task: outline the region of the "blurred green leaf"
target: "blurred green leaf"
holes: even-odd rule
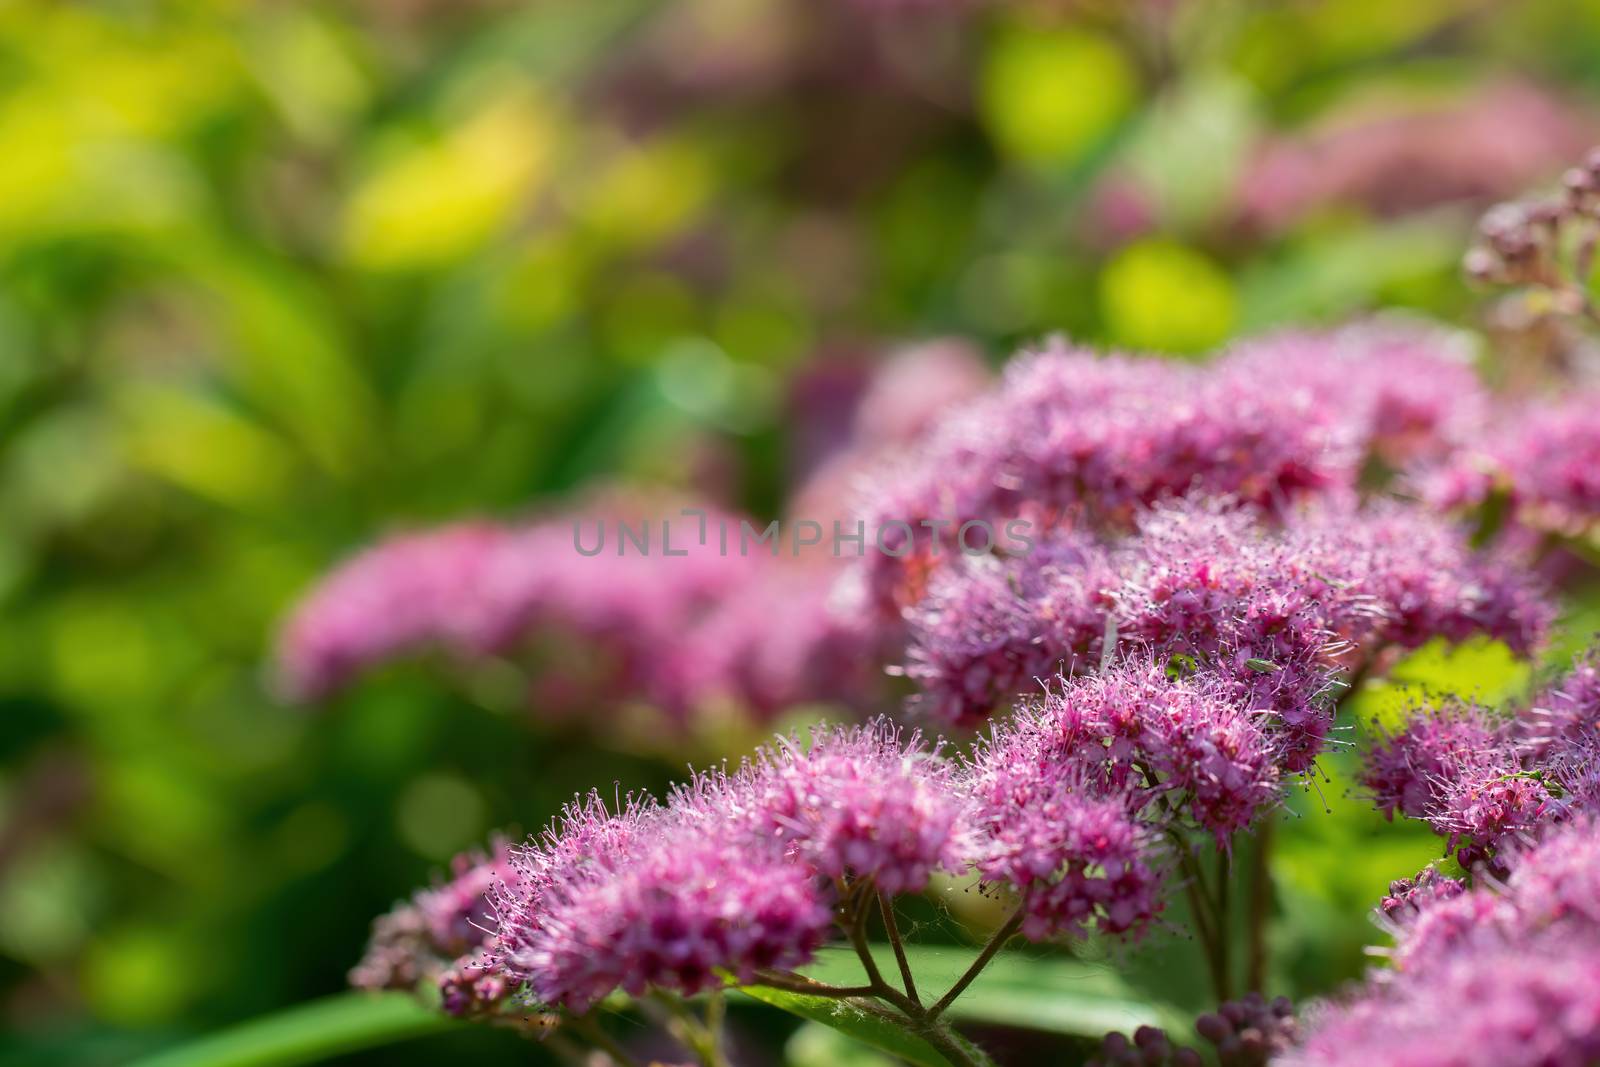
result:
[[[1135,347],[1177,352],[1200,352],[1224,341],[1236,321],[1236,299],[1232,282],[1216,263],[1199,251],[1171,241],[1146,239],[1128,246],[1105,269],[1100,282],[1101,301],[1108,331],[1114,342]]]
[[[784,1048],[784,1060],[791,1067],[895,1067],[897,1061],[888,1057],[835,1029],[817,1022],[807,1021],[792,1034]]]
[[[183,1046],[139,1060],[130,1067],[286,1067],[323,1062],[340,1055],[451,1029],[460,1024],[442,1013],[425,1006],[409,994],[352,992],[301,1005],[269,1017],[253,1020]]]
[[[1035,166],[1067,165],[1089,151],[1101,137],[1107,135],[1136,99],[1137,81],[1131,61],[1114,40],[1081,29],[1040,30],[1029,25],[1005,28],[990,42],[979,90],[983,117],[996,141],[1008,155]]]
[[[1142,1025],[1187,1027],[1187,1017],[1175,1009],[1148,1001],[1132,988],[1109,966],[1060,956],[1036,957],[1012,951],[1000,953],[948,1009],[952,1018],[1097,1038],[1114,1029],[1129,1032]],[[911,945],[905,947],[920,990],[935,997],[962,974],[977,952],[975,948]],[[833,984],[854,984],[864,981],[860,961],[852,951],[837,947],[824,950],[806,974]],[[872,951],[885,975],[898,973],[891,948],[877,944]]]
[[[805,995],[763,986],[746,986],[739,990],[744,995],[802,1018],[827,1026],[869,1046],[882,1050],[920,1067],[951,1067],[950,1062],[932,1047],[903,1028],[852,1006],[847,1002],[829,998]]]

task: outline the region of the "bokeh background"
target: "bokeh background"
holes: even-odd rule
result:
[[[538,827],[571,792],[594,783],[660,784],[691,758],[537,725],[415,668],[391,671],[318,712],[282,706],[263,682],[275,623],[315,575],[356,546],[398,526],[481,512],[508,514],[602,478],[656,482],[771,515],[839,424],[874,363],[903,343],[960,335],[996,360],[1043,332],[1191,357],[1242,333],[1401,306],[1493,336],[1497,325],[1457,270],[1473,219],[1486,203],[1546,180],[1600,136],[1600,3],[1472,0],[991,0],[347,0],[340,2],[10,0],[0,6],[0,1015],[0,1063],[115,1063],[194,1033],[339,989],[375,915],[498,826]],[[1281,973],[1316,990],[1359,970],[1377,891],[1434,854],[1435,842],[1375,824],[1333,784],[1312,795],[1279,856]],[[491,1033],[417,1043],[361,1062],[426,1063],[474,1048],[537,1062],[526,1043]],[[1492,691],[1524,680],[1497,650],[1476,648],[1452,668]]]

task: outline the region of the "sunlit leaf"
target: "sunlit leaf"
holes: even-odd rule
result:
[[[295,1007],[275,1015],[253,1020],[137,1062],[131,1067],[291,1067],[322,1062],[344,1054],[451,1029],[459,1023],[438,1011],[427,1008],[411,995],[399,993],[346,993]]]

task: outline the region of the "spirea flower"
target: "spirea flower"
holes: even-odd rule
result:
[[[953,338],[940,338],[908,346],[894,353],[876,369],[854,414],[854,437],[857,444],[878,448],[902,446],[921,438],[948,410],[983,393],[993,382],[979,352],[967,342]]]
[[[1491,937],[1450,954],[1422,978],[1381,984],[1352,1003],[1308,1015],[1310,1033],[1304,1044],[1275,1061],[1289,1067],[1368,1067],[1373,1064],[1404,1064],[1408,1067],[1547,1067],[1558,1064],[1579,1067],[1600,1058],[1600,941],[1591,932],[1579,937],[1551,935],[1511,941]]]
[[[691,706],[728,702],[766,719],[797,705],[825,702],[861,706],[873,690],[882,639],[859,616],[837,608],[832,595],[836,569],[825,563],[802,562],[764,567],[710,608],[688,633],[679,636],[677,654],[667,656],[679,669],[684,703]]]
[[[991,556],[966,557],[934,576],[927,597],[907,612],[909,639],[905,672],[922,690],[912,703],[916,711],[938,722],[968,724],[980,721],[998,704],[1081,659],[1093,659],[1105,634],[1115,577],[1103,548],[1088,537],[1064,530],[1022,556],[1003,559]]]
[[[1231,374],[1256,374],[1279,388],[1303,392],[1310,400],[1337,409],[1369,451],[1395,465],[1443,452],[1481,431],[1487,418],[1489,396],[1471,364],[1471,350],[1460,335],[1414,321],[1399,319],[1375,319],[1334,330],[1286,332],[1246,341],[1224,357],[1223,364]]]
[[[280,688],[296,699],[318,699],[339,687],[352,675],[373,664],[435,644],[446,644],[462,636],[470,624],[461,593],[474,587],[506,534],[493,524],[473,522],[397,536],[339,566],[298,608],[285,628],[279,648]]]
[[[546,938],[546,919],[556,895],[592,876],[601,877],[606,865],[618,865],[659,827],[665,817],[653,798],[632,795],[610,806],[595,792],[566,804],[558,818],[535,840],[509,851],[508,862],[514,876],[498,884],[493,898],[496,920],[497,966],[520,982],[528,980]]]
[[[1592,652],[1579,658],[1569,673],[1538,692],[1529,702],[1502,715],[1456,701],[1419,711],[1394,732],[1384,732],[1366,753],[1362,784],[1386,816],[1397,814],[1423,820],[1444,838],[1465,867],[1492,860],[1498,868],[1504,861],[1503,851],[1546,826],[1600,810],[1600,738],[1594,729],[1594,660]]]
[[[1459,895],[1467,889],[1462,880],[1442,875],[1435,867],[1424,868],[1414,879],[1398,879],[1391,882],[1387,894],[1379,903],[1379,912],[1387,921],[1397,924],[1439,902]]]
[[[1458,857],[1466,865],[1494,851],[1509,837],[1531,831],[1553,810],[1554,798],[1540,774],[1486,763],[1466,766],[1445,784],[1437,805],[1427,818],[1437,831],[1447,836],[1450,847],[1458,850]]]
[[[374,922],[372,936],[361,962],[350,972],[350,983],[359,988],[413,989],[431,980],[454,992],[446,998],[445,1009],[456,1015],[491,1006],[513,992],[512,985],[492,975],[484,950],[494,951],[494,897],[518,881],[508,847],[499,843],[490,855],[473,852],[454,858],[450,879],[425,889]]]
[[[700,774],[661,803],[633,797],[615,814],[595,795],[573,804],[541,839],[510,854],[516,879],[498,899],[497,969],[515,983],[526,983],[536,1000],[582,1012],[615,988],[637,993],[653,986],[691,994],[721,985],[727,973],[746,983],[766,968],[790,969],[807,961],[832,929],[835,879],[871,884],[886,893],[917,891],[936,869],[964,870],[971,847],[967,805],[948,762],[916,736],[904,737],[887,722],[862,727],[816,730],[808,747],[786,738],[736,770]]]
[[[1543,177],[1553,175],[1587,146],[1592,130],[1587,121],[1537,86],[1509,80],[1487,86],[1458,101],[1331,116],[1308,132],[1274,138],[1264,142],[1242,174],[1239,209],[1249,223],[1270,230],[1284,229],[1312,211],[1334,205],[1359,205],[1389,216],[1457,200],[1491,200],[1511,195]]]
[[[1518,713],[1512,727],[1516,739],[1526,752],[1535,757],[1546,756],[1563,747],[1589,740],[1600,739],[1600,653],[1591,652],[1580,657],[1563,677],[1540,693]]]
[[[814,877],[803,866],[787,861],[775,844],[762,848],[753,837],[720,835],[713,828],[668,820],[622,857],[599,857],[576,876],[560,879],[546,892],[539,934],[517,964],[537,999],[582,1013],[616,987],[638,995],[651,986],[692,994],[724,984],[718,972],[729,971],[746,983],[762,968],[789,968],[806,962],[827,936],[833,913]]]
[[[880,889],[891,894],[921,891],[935,870],[961,871],[970,847],[962,802],[954,787],[952,765],[916,734],[903,738],[899,730],[882,721],[864,727],[816,729],[805,747],[793,738],[782,739],[738,775],[728,789],[735,803],[747,807],[760,836],[787,842],[798,858],[825,878],[871,878]]]
[[[1213,1046],[1218,1067],[1261,1067],[1272,1056],[1290,1047],[1297,1038],[1298,1028],[1293,1003],[1281,996],[1269,1002],[1257,991],[1221,1004],[1217,1011],[1201,1015],[1195,1022],[1196,1033]],[[1131,1041],[1119,1031],[1105,1036],[1098,1056],[1089,1060],[1084,1067],[1201,1067],[1206,1061],[1196,1050],[1172,1043],[1166,1032],[1146,1025],[1137,1029]]]
[[[994,733],[965,770],[965,787],[971,799],[977,869],[986,881],[1007,885],[1021,894],[1024,935],[1035,940],[1081,933],[1092,927],[1110,934],[1139,934],[1161,909],[1161,865],[1155,831],[1137,818],[1144,800],[1129,783],[1120,785],[1091,760],[1077,756],[1078,739],[1052,708],[1046,708]]]
[[[952,546],[962,523],[979,520],[995,524],[1021,518],[1042,529],[1079,517],[1102,523],[1124,524],[1140,505],[1185,492],[1225,494],[1251,504],[1273,507],[1303,491],[1352,485],[1358,456],[1351,430],[1331,408],[1306,395],[1279,389],[1252,373],[1236,374],[1164,360],[1095,355],[1055,341],[1039,352],[1012,360],[998,389],[957,410],[939,424],[916,454],[885,471],[867,488],[865,516],[869,530],[889,531],[899,559],[880,554],[869,559],[875,592],[888,604],[905,597],[905,581],[933,554],[935,543]]]
[[[361,672],[390,660],[436,650],[468,666],[493,656],[513,661],[527,669],[533,706],[549,715],[640,700],[680,720],[709,703],[727,704],[762,718],[798,703],[832,701],[860,706],[872,702],[877,646],[859,620],[835,609],[829,595],[836,571],[830,560],[791,561],[740,548],[740,519],[716,513],[699,522],[682,514],[651,520],[625,509],[645,506],[609,499],[590,512],[513,524],[475,523],[397,537],[359,555],[324,580],[296,609],[279,642],[279,687],[302,701],[325,697]]]
[[[1013,768],[1009,775],[998,769],[973,783],[980,829],[985,839],[977,867],[986,880],[1007,885],[1022,894],[1022,934],[1035,941],[1062,936],[1080,936],[1092,928],[1112,935],[1141,933],[1162,907],[1160,871],[1153,832],[1132,817],[1130,798],[1104,793],[1083,770],[1066,764],[1053,768]]]
[[[1364,755],[1365,765],[1360,781],[1384,816],[1391,819],[1396,815],[1422,819],[1435,811],[1449,782],[1467,766],[1481,762],[1487,753],[1503,771],[1515,766],[1501,754],[1504,748],[1499,726],[1480,706],[1450,701],[1435,708],[1425,709],[1407,719],[1403,726],[1394,732],[1380,731],[1377,741]]]
[[[1457,641],[1482,632],[1525,651],[1540,642],[1552,613],[1537,585],[1494,557],[1471,551],[1460,529],[1394,503],[1358,508],[1328,503],[1287,514],[1282,523],[1270,523],[1233,501],[1189,497],[1141,510],[1133,532],[1104,544],[1083,532],[1058,530],[1021,557],[967,557],[933,574],[926,598],[907,612],[908,646],[906,672],[921,688],[912,708],[942,722],[970,724],[1043,678],[1091,664],[1109,651],[1102,644],[1110,634],[1157,653],[1204,662],[1232,680],[1237,704],[1272,713],[1293,757],[1285,765],[1303,771],[1319,753],[1331,721],[1329,702],[1338,668],[1358,666],[1386,646],[1414,647],[1438,634]]]
[[[1529,403],[1503,413],[1499,421],[1471,446],[1458,451],[1448,463],[1417,477],[1423,496],[1439,507],[1476,507],[1495,493],[1504,494],[1516,523],[1536,529],[1575,537],[1587,533],[1600,515],[1600,421],[1593,392],[1580,391],[1557,400]]]
[[[1172,677],[1163,665],[1140,657],[1116,663],[1098,672],[1066,681],[1026,707],[1013,723],[996,730],[978,762],[979,767],[1038,762],[1076,766],[1111,790],[1127,790],[1138,808],[1159,795],[1223,842],[1278,800],[1283,752],[1270,733],[1269,717],[1234,702],[1229,683],[1209,670]]]
[[[1395,926],[1398,941],[1392,968],[1374,972],[1352,997],[1312,1012],[1305,1041],[1280,1061],[1302,1067],[1337,1067],[1378,1062],[1447,1067],[1543,1067],[1550,1064],[1588,1064],[1600,1055],[1600,840],[1593,819],[1586,816],[1505,853],[1509,876],[1467,892],[1441,894],[1420,903]]]

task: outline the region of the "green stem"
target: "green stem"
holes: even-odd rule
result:
[[[1217,859],[1217,939],[1220,962],[1220,982],[1217,989],[1218,999],[1222,1001],[1231,1000],[1233,996],[1232,953],[1232,923],[1230,854],[1226,851],[1218,848]]]
[[[1270,863],[1274,836],[1274,827],[1272,821],[1264,821],[1256,835],[1251,857],[1246,974],[1246,990],[1264,992],[1268,959],[1267,934],[1268,920],[1272,902],[1272,887]]]
[[[570,1029],[613,1060],[620,1067],[639,1067],[639,1063],[592,1018],[588,1016],[575,1016],[567,1024]]]
[[[668,1011],[664,1024],[673,1037],[696,1056],[704,1067],[724,1067],[725,1061],[720,1048],[720,1006],[725,1002],[721,992],[712,993],[708,999],[707,1021],[702,1021],[682,999],[674,994],[658,990],[650,994],[652,999]],[[715,1025],[710,1021],[714,1011],[717,1016]]]
[[[841,999],[876,995],[877,987],[873,985],[837,986],[819,982],[801,975],[787,972],[759,971],[755,974],[756,984],[795,993]]]
[[[913,975],[899,931],[893,906],[888,896],[880,890],[878,894],[878,901],[884,924],[887,937],[893,949],[901,974],[906,996],[915,1003],[921,1004],[917,991]]]
[[[1020,907],[991,937],[980,954],[956,982],[926,1013],[928,1020],[937,1019],[977,977],[1010,938],[1023,925]]]
[[[709,1056],[705,1057],[707,1062],[707,1067],[723,1067],[728,1062],[723,1049],[724,1022],[726,1013],[727,997],[721,991],[712,993],[706,1005],[705,1018],[703,1025],[709,1036]]]
[[[911,1019],[873,1000],[850,1001],[855,1007],[884,1021],[903,1028],[928,1043],[958,1067],[992,1067],[992,1061],[980,1050],[963,1039],[947,1026],[930,1018],[923,1012],[921,1019]]]

